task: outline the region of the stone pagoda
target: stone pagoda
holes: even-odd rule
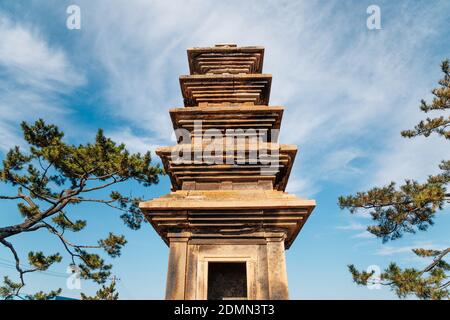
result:
[[[190,75],[180,76],[180,84],[185,106],[169,110],[178,141],[176,146],[158,148],[156,152],[161,158],[166,172],[170,177],[172,188],[170,194],[139,204],[146,218],[170,249],[166,291],[166,299],[288,299],[288,285],[284,251],[290,247],[315,206],[315,200],[301,199],[284,191],[286,187],[297,151],[296,146],[277,143],[284,108],[280,106],[269,106],[272,75],[262,73],[264,47],[238,47],[232,44],[224,44],[206,48],[192,48],[187,50]]]

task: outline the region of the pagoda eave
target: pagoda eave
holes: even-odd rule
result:
[[[226,103],[240,103],[250,105],[268,105],[269,101],[272,75],[267,74],[199,74],[197,75],[184,75],[180,76],[180,84],[185,106],[188,107],[214,105],[218,105]]]
[[[266,190],[197,190],[190,191],[179,190],[162,197],[153,200],[140,203],[139,207],[144,213],[146,217],[166,243],[168,243],[168,233],[179,232],[190,232],[192,238],[204,238],[213,235],[220,238],[236,237],[253,238],[264,238],[267,232],[286,232],[285,248],[289,248],[315,206],[315,201],[297,198],[297,197],[280,191]]]
[[[198,48],[189,48],[187,51],[190,73],[195,74],[222,73],[243,73],[256,74],[262,72],[264,56],[264,47],[259,46],[239,47],[235,45],[223,45],[221,46]]]
[[[284,108],[281,106],[276,106],[256,105],[252,106],[232,105],[227,105],[223,106],[194,107],[184,108],[173,108],[169,110],[174,130],[185,129],[192,133],[194,131],[196,121],[200,121],[203,132],[211,128],[224,132],[231,129],[241,129],[246,130],[250,129],[263,130],[279,130],[281,124]],[[268,140],[273,141],[268,131]]]
[[[247,163],[239,164],[240,155],[233,146],[228,149],[225,143],[222,147],[223,154],[211,155],[207,157],[201,154],[202,159],[196,159],[196,151],[202,151],[204,148],[204,144],[197,146],[190,144],[165,147],[161,147],[156,150],[156,154],[161,158],[164,168],[171,180],[173,190],[210,187],[215,184],[219,188],[225,182],[239,183],[241,185],[247,183],[257,183],[264,180],[271,183],[269,187],[281,191],[285,190],[298,148],[294,145],[271,143],[264,143],[255,145],[249,144],[245,144],[245,157],[249,158],[252,150],[259,152],[263,146],[265,151],[267,151],[266,164],[261,163],[263,157],[261,157],[257,163],[250,165]],[[173,159],[173,155],[178,156],[179,152],[188,153],[187,158],[191,160]],[[196,184],[197,186],[187,188],[187,184]],[[231,155],[228,154],[228,150],[232,151]],[[223,143],[220,141],[214,143]],[[220,160],[219,164],[216,160]]]

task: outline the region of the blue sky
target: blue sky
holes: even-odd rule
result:
[[[363,215],[352,216],[338,209],[336,197],[393,181],[401,182],[406,177],[422,180],[438,170],[439,161],[450,158],[450,150],[443,139],[435,138],[407,140],[400,137],[400,131],[411,127],[425,116],[418,109],[420,98],[431,99],[431,91],[441,76],[438,63],[450,55],[450,3],[445,1],[222,1],[4,1],[0,2],[0,151],[2,157],[10,147],[22,144],[19,123],[24,120],[33,121],[40,117],[59,126],[72,144],[92,141],[99,126],[117,142],[124,142],[131,151],[142,152],[174,143],[168,109],[183,105],[177,76],[189,73],[185,48],[226,43],[242,45],[263,45],[266,49],[264,72],[273,74],[271,105],[285,105],[280,141],[298,145],[299,151],[287,190],[299,196],[316,199],[317,207],[294,244],[287,252],[287,265],[291,299],[335,298],[390,299],[395,297],[388,289],[372,290],[354,285],[345,265],[352,263],[364,269],[371,265],[385,266],[392,260],[404,266],[422,267],[427,263],[414,257],[410,249],[416,247],[444,247],[448,241],[449,211],[438,213],[435,225],[428,231],[383,244],[364,230],[371,220]],[[127,235],[128,241],[121,257],[115,260],[113,272],[119,277],[120,298],[159,299],[164,297],[168,249],[148,224],[136,232],[129,231],[121,223],[118,213],[98,206],[86,205],[73,208],[73,216],[88,218],[88,228],[72,239],[86,244],[106,235],[110,230]],[[62,288],[65,296],[78,297],[80,290],[66,289],[67,258],[48,273],[28,275],[25,292]],[[24,257],[29,250],[42,250],[46,253],[63,252],[57,240],[43,232],[10,238]],[[149,199],[168,193],[170,188],[169,178],[163,177],[159,185],[147,188],[131,183],[120,189]],[[76,3],[81,9],[81,30],[66,29],[66,7]],[[14,203],[1,202],[0,225],[8,225],[20,220]],[[367,6],[375,4],[381,8],[381,30],[367,30]],[[17,276],[8,266],[13,260],[8,251],[0,248],[0,275]],[[82,292],[93,293],[97,287],[82,281]],[[0,185],[1,195],[13,192],[11,188]]]

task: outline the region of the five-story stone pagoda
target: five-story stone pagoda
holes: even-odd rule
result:
[[[288,287],[285,260],[285,252],[292,244],[315,205],[315,201],[302,199],[284,192],[297,150],[296,146],[277,144],[277,131],[280,127],[283,110],[282,106],[268,106],[272,76],[268,74],[262,74],[264,47],[238,47],[234,45],[217,45],[210,48],[193,48],[187,50],[190,70],[190,75],[179,77],[185,108],[170,109],[170,114],[180,142],[176,146],[159,148],[156,152],[161,158],[172,184],[172,192],[166,196],[140,203],[140,207],[148,220],[170,249],[166,294],[166,299],[288,299]],[[191,139],[187,140],[182,132],[190,134]]]

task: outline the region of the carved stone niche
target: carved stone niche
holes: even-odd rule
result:
[[[209,261],[207,268],[207,298],[210,300],[221,300],[234,299],[245,300],[248,298],[247,277],[247,262],[221,261],[219,262]]]
[[[197,300],[216,299],[288,299],[288,290],[286,269],[285,264],[284,237],[283,233],[267,233],[260,238],[248,239],[210,239],[192,238],[189,233],[170,234],[170,252],[166,294],[166,299],[193,299]]]

